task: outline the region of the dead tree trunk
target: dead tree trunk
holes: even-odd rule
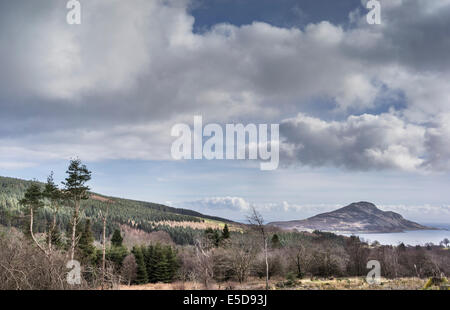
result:
[[[109,210],[109,204],[108,204],[104,213],[103,215],[101,211],[100,212],[101,216],[102,215],[103,226],[102,245],[102,290],[104,287],[105,280],[106,266],[106,226],[107,218]]]
[[[266,273],[266,290],[270,289],[269,288],[269,271],[268,254],[267,243],[267,239],[264,235],[264,249],[265,255]]]
[[[103,236],[102,243],[102,290],[104,287],[105,278],[106,264],[106,217],[107,216],[103,217]]]

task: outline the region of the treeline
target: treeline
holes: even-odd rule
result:
[[[112,200],[120,205],[125,205],[132,206],[135,208],[143,210],[144,209],[151,209],[155,211],[158,211],[163,214],[169,213],[186,216],[184,217],[179,217],[172,219],[161,219],[161,221],[167,220],[184,221],[188,219],[195,221],[203,221],[203,219],[208,219],[220,221],[225,222],[232,222],[226,219],[214,216],[205,215],[195,211],[187,209],[177,208],[170,207],[165,205],[147,202],[133,200],[127,199],[116,198],[112,198]],[[141,212],[138,209],[137,212]]]
[[[207,287],[212,282],[228,282],[237,281],[244,284],[249,278],[254,277],[264,279],[267,275],[269,280],[277,279],[277,284],[281,279],[290,280],[309,278],[354,277],[365,277],[369,271],[366,267],[368,260],[378,260],[382,266],[381,275],[386,278],[413,277],[423,278],[434,277],[439,278],[450,273],[450,251],[442,245],[412,246],[387,246],[377,243],[369,244],[356,237],[347,237],[325,232],[316,231],[312,233],[304,232],[298,232],[266,231],[268,243],[267,256],[267,266],[264,250],[260,243],[261,237],[251,229],[243,233],[233,233],[225,242],[220,236],[220,232],[214,231],[205,232],[204,236],[198,241],[194,247],[185,247],[181,254],[180,278],[184,280],[200,281]]]

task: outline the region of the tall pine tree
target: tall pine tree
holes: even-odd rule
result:
[[[48,226],[47,240],[49,251],[52,251],[52,245],[60,246],[60,235],[59,230],[57,224],[57,214],[59,210],[59,206],[61,201],[63,197],[62,193],[54,182],[53,175],[53,170],[49,176],[48,176],[46,185],[43,192],[43,196],[49,203],[52,210],[52,223]]]
[[[179,264],[176,251],[170,246],[169,245],[166,249],[166,259],[168,266],[168,274],[166,278],[166,282],[171,282],[175,279],[176,273],[179,267]]]
[[[32,183],[25,193],[24,198],[20,200],[20,204],[24,206],[28,209],[29,213],[29,234],[34,242],[39,248],[41,250],[47,255],[49,254],[43,246],[39,242],[36,238],[34,234],[33,228],[34,220],[34,211],[42,207],[43,207],[42,197],[42,193],[40,188],[37,183]]]
[[[137,270],[136,281],[137,284],[143,284],[148,283],[148,279],[147,270],[145,263],[143,252],[141,247],[139,247],[135,246],[132,251],[133,255],[134,254],[137,266]]]
[[[79,222],[80,215],[81,201],[89,198],[89,188],[86,184],[91,178],[91,171],[89,171],[85,165],[83,165],[79,159],[71,160],[70,164],[66,172],[68,175],[63,184],[65,187],[64,192],[65,196],[68,200],[72,202],[73,211],[72,222],[72,226],[71,245],[70,250],[71,260],[75,259],[74,258],[76,243],[76,229]]]

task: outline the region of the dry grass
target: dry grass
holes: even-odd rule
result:
[[[125,285],[121,285],[119,289],[122,290],[203,290],[207,289],[211,290],[223,290],[227,289],[238,290],[261,290],[265,288],[265,284],[259,280],[249,281],[244,284],[240,284],[237,282],[211,283],[207,288],[202,283],[189,281],[189,282],[160,283],[139,285],[133,285],[129,286]]]
[[[386,279],[383,278],[380,285],[370,285],[366,283],[364,278],[353,278],[321,279],[304,279],[296,281],[294,285],[288,287],[281,285],[287,281],[273,279],[270,282],[271,289],[292,290],[421,290],[426,283],[426,279],[410,278]],[[196,282],[176,282],[168,284],[162,283],[129,286],[125,285],[120,286],[120,290],[204,290],[205,288],[203,284]],[[206,289],[220,290],[230,289],[233,290],[262,290],[266,287],[264,281],[256,278],[254,278],[242,284],[235,282],[213,283]]]
[[[92,194],[91,194],[90,197],[91,199],[103,202],[113,202],[109,199],[98,195]]]
[[[388,279],[382,278],[380,284],[369,285],[364,278],[353,277],[353,278],[322,279],[303,279],[296,282],[292,288],[285,288],[281,287],[280,289],[315,290],[421,290],[424,286],[427,280],[416,278],[406,278]]]

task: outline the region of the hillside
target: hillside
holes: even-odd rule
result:
[[[293,229],[301,231],[317,230],[346,233],[383,233],[400,232],[410,230],[417,230],[432,229],[405,219],[400,214],[389,211],[383,211],[377,208],[374,204],[367,202],[357,202],[331,212],[323,213],[304,220],[298,220],[282,222],[273,222],[268,224],[284,229]]]
[[[108,234],[120,225],[127,225],[133,228],[149,232],[159,230],[166,231],[176,243],[181,244],[192,243],[195,235],[199,232],[198,225],[191,225],[195,228],[189,226],[184,223],[200,223],[205,222],[232,223],[232,221],[217,217],[205,215],[192,210],[170,207],[165,205],[147,202],[105,196],[97,193],[91,193],[91,198],[83,202],[85,216],[91,219],[94,233],[98,238],[101,233],[101,226],[99,210],[109,204],[110,208],[109,216],[111,220],[108,224],[107,230]],[[25,191],[32,182],[19,179],[4,177],[0,177],[0,225],[21,227],[23,219],[22,212],[19,201],[23,196]],[[51,219],[51,211],[45,208],[36,213],[36,229],[41,232],[45,231],[46,225]],[[58,221],[61,225],[60,230],[64,231],[69,225],[70,214],[71,210],[63,206]],[[178,222],[183,223],[183,225],[169,225],[169,223]]]

